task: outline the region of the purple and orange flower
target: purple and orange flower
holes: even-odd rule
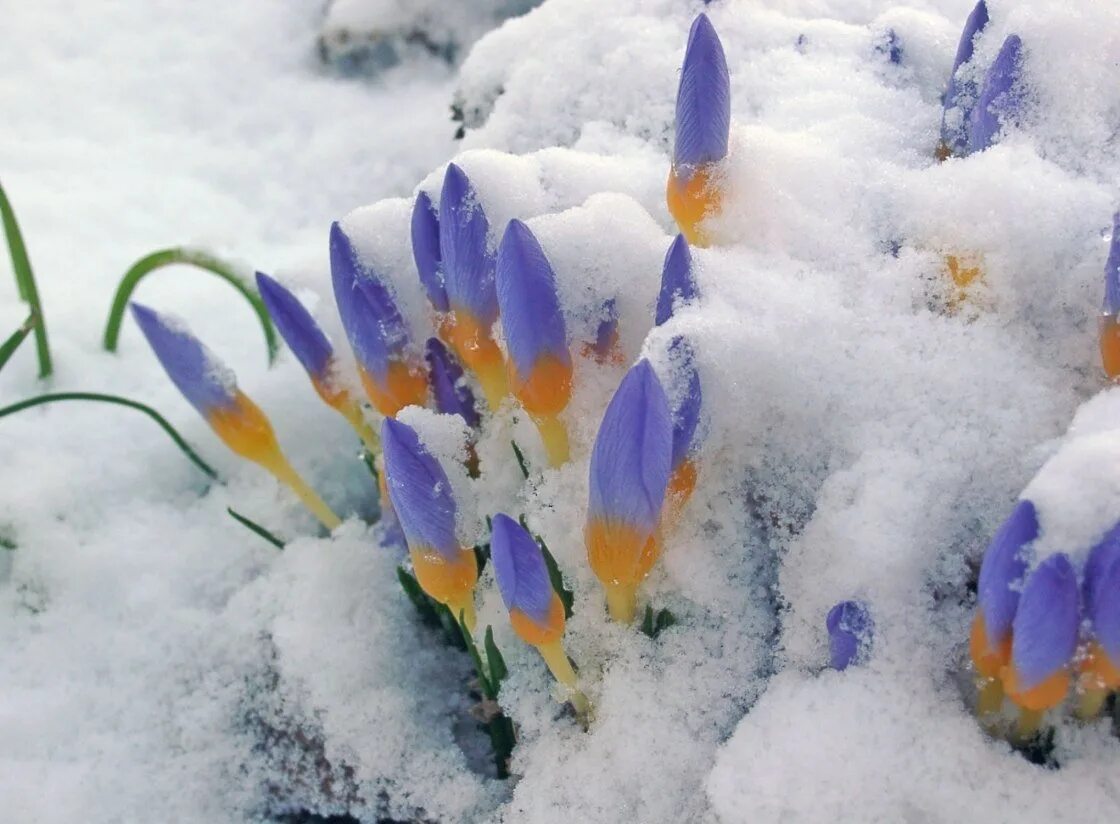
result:
[[[972,59],[976,39],[990,21],[985,0],[980,0],[967,19],[958,46],[948,84],[944,95],[941,125],[941,140],[937,153],[938,160],[944,160],[952,156],[965,155],[968,147],[968,126],[978,93],[977,84],[967,77],[959,74],[960,68]]]
[[[968,153],[983,151],[995,143],[1005,129],[1017,125],[1026,99],[1022,81],[1022,42],[1018,35],[1013,34],[1006,38],[1000,50],[984,78],[976,104],[969,113],[968,130]]]

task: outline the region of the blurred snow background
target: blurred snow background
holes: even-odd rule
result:
[[[1085,540],[1091,529],[1061,512],[1088,512],[1104,525],[1120,516],[1120,486],[1084,483],[1097,454],[1077,446],[1085,430],[1111,450],[1120,396],[1102,390],[1094,338],[1109,220],[1120,199],[1120,9],[1094,0],[995,0],[975,59],[986,66],[1008,32],[1023,37],[1032,104],[1023,128],[983,155],[934,165],[940,95],[971,0],[551,0],[480,38],[456,72],[441,59],[406,49],[371,80],[338,79],[322,69],[314,42],[324,11],[319,2],[65,4],[45,1],[7,13],[4,34],[24,48],[0,52],[0,173],[19,214],[40,282],[59,368],[53,387],[117,391],[155,404],[218,466],[228,484],[208,486],[154,428],[120,410],[64,405],[0,421],[0,528],[19,548],[0,557],[0,793],[12,821],[274,821],[293,811],[432,821],[1095,821],[1120,813],[1120,745],[1106,723],[1061,725],[1054,740],[1061,769],[1042,770],[983,734],[970,714],[964,672],[971,576],[990,535],[1049,457],[1064,454],[1039,477],[1043,527],[1055,542]],[[522,484],[508,449],[511,432],[540,464],[532,429],[509,408],[490,423],[479,446],[484,478],[465,495],[474,524],[493,511],[523,512],[546,539],[577,594],[568,643],[599,712],[587,735],[556,709],[542,663],[511,636],[491,576],[483,576],[479,620],[492,625],[512,671],[501,696],[521,735],[510,783],[485,776],[465,709],[466,663],[419,626],[392,573],[396,559],[356,520],[330,540],[302,537],[279,554],[225,517],[230,504],[288,537],[314,535],[311,520],[255,468],[235,464],[179,397],[130,327],[117,357],[97,349],[111,291],[125,267],[151,248],[191,241],[304,286],[328,329],[337,330],[326,271],[326,226],[341,215],[363,253],[389,274],[418,336],[428,323],[406,243],[411,195],[418,186],[437,198],[444,163],[458,152],[496,231],[514,216],[528,221],[555,266],[575,347],[591,335],[601,300],[618,298],[624,352],[666,368],[669,338],[687,333],[697,349],[708,418],[699,489],[643,595],[680,621],[655,641],[605,622],[580,539],[590,441],[623,368],[578,361],[571,464]],[[690,21],[706,8],[727,50],[732,80],[731,196],[718,228],[725,245],[694,252],[702,299],[649,337],[662,256],[674,232],[663,202],[677,75]],[[259,329],[223,283],[187,270],[155,276],[139,290],[144,302],[185,316],[272,417],[296,464],[342,513],[367,512],[372,492],[343,423],[318,402],[290,356],[268,371]],[[870,603],[877,630],[870,664],[844,673],[826,672],[825,613],[846,597]],[[945,315],[944,254],[980,255],[987,277],[976,308]],[[434,6],[340,1],[327,19],[379,9],[402,32]],[[0,405],[33,393],[36,373],[28,350],[0,374]],[[488,19],[497,3],[441,3],[440,24]],[[23,318],[13,287],[0,279],[3,329]],[[462,112],[463,142],[451,141],[450,102]],[[412,422],[439,439],[441,423],[419,415]],[[892,31],[902,56],[895,65],[884,47]]]

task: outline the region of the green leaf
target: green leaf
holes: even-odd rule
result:
[[[97,393],[70,392],[66,393],[50,393],[34,397],[0,409],[0,418],[39,405],[61,401],[89,401],[113,404],[135,409],[147,415],[160,426],[187,458],[209,477],[217,479],[217,472],[206,463],[170,424],[155,410],[145,405],[122,397]]]
[[[530,530],[524,515],[520,515],[519,520],[523,528],[532,534],[541,549],[552,586],[562,603],[564,608],[566,618],[571,618],[573,613],[574,594],[572,590],[565,587],[562,574],[555,559],[543,538]]]
[[[522,451],[515,441],[511,441],[511,445],[521,471],[525,479],[529,479],[529,472],[527,462]]]
[[[174,247],[153,252],[134,263],[123,277],[113,298],[105,331],[103,344],[106,351],[115,352],[118,344],[123,316],[133,292],[141,280],[153,271],[172,264],[186,264],[211,272],[229,283],[247,300],[258,317],[266,342],[269,364],[274,361],[278,348],[277,337],[263,300],[252,286],[236,272],[233,266],[203,251],[180,247]]]
[[[668,609],[662,609],[657,616],[655,627],[655,632],[658,636],[664,630],[676,624],[676,619]]]
[[[32,313],[0,346],[0,369],[2,369],[24,340],[35,326],[35,317]]]
[[[505,779],[509,777],[509,761],[516,742],[515,730],[511,719],[499,712],[485,726],[491,741],[497,775],[498,779]]]
[[[502,680],[508,675],[508,669],[502,656],[494,641],[492,629],[489,625],[486,630],[484,641],[484,647],[490,672],[490,681],[494,685],[495,693],[499,693]]]
[[[36,283],[24,240],[12,207],[2,186],[0,186],[0,220],[4,228],[19,296],[30,305],[32,315],[36,318],[35,329],[36,346],[40,378],[48,377],[53,370],[47,335],[46,324]]]
[[[487,698],[495,700],[497,696],[497,691],[488,678],[480,655],[472,636],[465,626],[465,613],[460,612],[458,620],[463,639],[477,674],[483,694]]]
[[[278,549],[284,549],[285,543],[274,534],[268,530],[231,508],[227,507],[228,514],[241,524],[257,535],[271,544]]]
[[[652,639],[656,639],[662,631],[676,624],[676,619],[668,609],[662,609],[655,614],[651,606],[647,605],[640,628],[642,632]]]

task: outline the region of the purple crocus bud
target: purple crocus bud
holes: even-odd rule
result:
[[[976,105],[970,115],[968,134],[968,148],[970,153],[985,150],[995,143],[1003,128],[1016,125],[1024,102],[1024,91],[1022,87],[1022,43],[1018,35],[1010,35],[1004,42],[992,65],[985,76]]]
[[[697,295],[697,288],[692,268],[692,260],[690,248],[683,234],[678,234],[670,246],[664,260],[660,291],[657,302],[655,316],[655,325],[661,326],[671,317],[676,307],[695,299]]]
[[[480,328],[489,329],[498,316],[498,303],[495,282],[495,258],[489,247],[489,223],[474,188],[461,168],[452,162],[446,170],[440,201],[438,217],[441,259],[447,297],[450,308],[457,314],[466,313],[471,321]]]
[[[500,513],[494,516],[492,524],[491,555],[498,585],[503,601],[510,612],[519,611],[539,625],[547,625],[555,595],[541,549],[534,538],[518,523],[507,515]],[[558,613],[563,620],[563,609]]]
[[[977,97],[977,87],[975,81],[958,77],[959,68],[972,59],[976,37],[985,28],[989,21],[986,3],[980,0],[968,17],[961,36],[943,101],[943,110],[941,126],[941,137],[944,156],[964,154],[967,148],[967,136],[969,119]],[[959,109],[959,115],[954,126],[950,124],[947,114],[951,109]]]
[[[695,365],[695,357],[690,343],[682,336],[676,336],[670,344],[670,356],[675,366],[675,379],[681,381],[684,387],[683,391],[674,392],[675,401],[672,406],[673,430],[672,466],[675,473],[688,458],[694,450],[703,397],[698,371]]]
[[[1038,537],[1039,529],[1035,506],[1028,500],[1021,500],[994,536],[983,558],[979,577],[978,592],[979,619],[983,622],[984,650],[992,654],[1006,643],[1020,599],[1018,587],[1028,564],[1027,546]]]
[[[619,349],[619,320],[616,300],[612,298],[602,303],[601,319],[596,331],[595,341],[584,344],[582,352],[585,357],[592,357],[599,362],[616,362],[621,363],[621,353]]]
[[[1105,575],[1107,569],[1115,560],[1120,559],[1120,523],[1116,523],[1090,551],[1084,566],[1083,597],[1086,614],[1090,614],[1094,611],[1097,600],[1097,587]]]
[[[722,160],[728,153],[730,122],[730,83],[726,59],[721,42],[707,15],[702,13],[694,21],[690,31],[679,83],[676,105],[674,156],[674,167],[679,171],[687,167],[696,167]]]
[[[1013,623],[1011,666],[1004,679],[1005,688],[1012,701],[1027,710],[1042,711],[1051,708],[1064,700],[1070,681],[1068,668],[1077,646],[1080,621],[1079,593],[1076,574],[1067,555],[1058,553],[1043,560],[1027,579]]]
[[[311,314],[294,294],[274,279],[261,272],[256,272],[256,281],[261,297],[275,326],[297,359],[316,385],[325,385],[329,382],[333,356],[333,349],[328,339]]]
[[[1105,291],[1102,309],[1102,314],[1115,316],[1120,313],[1120,211],[1113,215],[1113,226],[1108,256],[1105,268]]]
[[[1085,592],[1092,595],[1086,598],[1086,614],[1090,622],[1092,637],[1098,652],[1106,657],[1107,669],[1098,664],[1097,669],[1113,676],[1109,681],[1115,682],[1120,670],[1120,544],[1114,539],[1109,545],[1109,551],[1102,553],[1096,565],[1091,568],[1087,564],[1085,576]],[[1111,682],[1112,689],[1120,685]]]
[[[416,431],[408,425],[394,419],[385,418],[381,430],[388,493],[410,547],[426,547],[449,559],[456,558],[461,548],[456,535],[456,505],[452,496],[450,482],[441,465],[420,442]]]
[[[421,283],[433,308],[439,312],[449,311],[448,299],[440,266],[441,261],[439,219],[427,193],[422,191],[417,195],[411,218],[411,237],[413,254]]]
[[[830,667],[841,671],[853,664],[857,665],[865,662],[870,649],[873,631],[873,623],[867,606],[861,602],[848,600],[838,603],[829,612],[826,619],[826,627],[829,635],[830,657]]]
[[[481,418],[476,408],[474,394],[463,378],[464,374],[462,367],[441,341],[433,337],[426,342],[425,358],[429,368],[429,379],[437,410],[444,414],[459,414],[472,429],[478,429]]]

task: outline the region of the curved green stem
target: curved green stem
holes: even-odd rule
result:
[[[5,407],[0,408],[0,418],[10,415],[29,408],[58,401],[78,400],[110,403],[135,409],[147,415],[158,424],[175,443],[188,459],[192,461],[198,468],[211,478],[218,479],[216,471],[200,457],[179,433],[155,410],[143,404],[116,396],[96,393],[73,392],[43,394]]]
[[[205,252],[182,247],[175,247],[154,252],[135,262],[124,275],[114,296],[105,330],[103,344],[106,351],[115,352],[118,344],[123,317],[132,293],[143,278],[157,269],[174,264],[187,264],[209,271],[229,283],[250,303],[260,322],[266,341],[269,363],[273,362],[278,350],[278,343],[272,323],[262,299],[250,285],[234,271],[233,267],[221,260]]]
[[[2,221],[8,245],[19,296],[28,303],[36,320],[34,331],[35,335],[40,378],[48,377],[53,371],[44,316],[38,291],[24,241],[12,208],[2,186],[0,186],[0,221]]]

